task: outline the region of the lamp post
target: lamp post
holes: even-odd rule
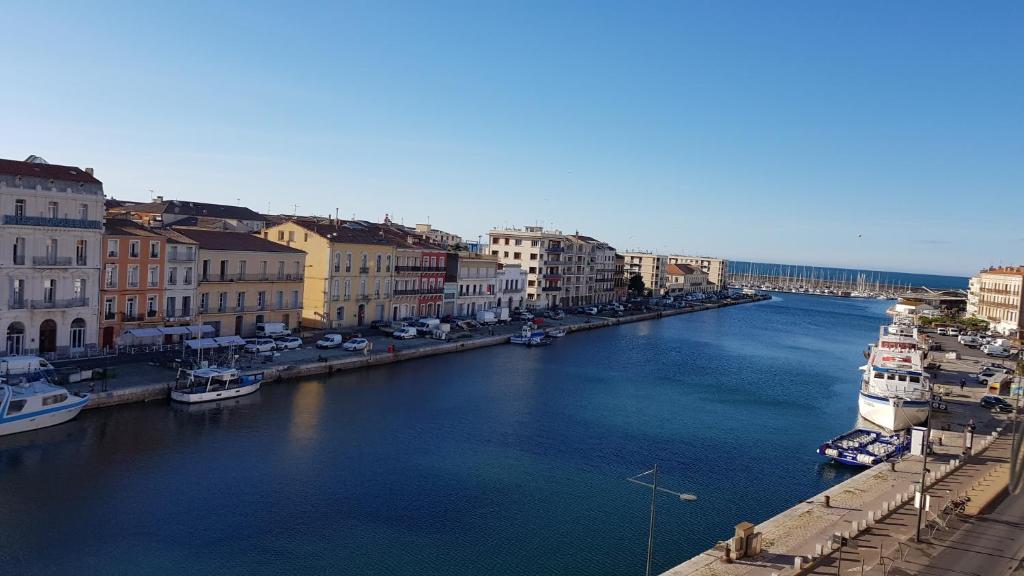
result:
[[[930,440],[930,427],[931,423],[930,419],[932,411],[933,399],[933,385],[929,382],[928,391],[928,411],[926,419],[926,427],[922,443],[922,456],[923,454],[920,489],[920,494],[916,527],[916,541],[921,543],[921,525],[926,504],[926,477],[927,471],[928,451]]]
[[[656,514],[656,499],[658,490],[675,495],[682,501],[695,501],[697,497],[691,494],[677,492],[658,486],[658,465],[652,469],[629,478],[627,480],[634,483],[651,488],[651,503],[647,552],[645,572],[645,576],[650,576],[651,570],[653,551],[653,542]],[[649,474],[652,475],[652,482],[648,483],[639,479]]]

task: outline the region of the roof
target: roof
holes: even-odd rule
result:
[[[162,236],[166,237],[168,242],[173,243],[192,245],[196,245],[197,242],[173,229],[169,228],[159,228],[153,230]]]
[[[0,159],[0,173],[18,176],[87,183],[102,184],[94,176],[77,167],[52,164],[36,161],[32,162]]]
[[[152,237],[160,237],[161,235],[147,227],[125,218],[107,218],[104,224],[104,236],[129,236]]]
[[[667,268],[667,275],[688,275],[696,273],[701,272],[700,270],[693,267],[689,265],[679,263],[681,264],[669,264]]]
[[[294,218],[291,222],[336,243],[366,244],[373,245],[394,245],[384,235],[383,231],[379,225],[366,221],[302,218]]]
[[[180,215],[255,221],[266,221],[264,216],[246,207],[198,202],[175,200],[167,200],[123,206],[123,210],[145,213],[173,214]]]
[[[996,274],[1001,275],[1024,276],[1024,266],[1017,266],[1015,267],[995,267],[983,270],[982,270],[981,274]]]
[[[245,233],[192,228],[174,227],[172,230],[198,243],[200,248],[206,250],[294,253],[306,254],[304,251],[271,241],[252,234]]]

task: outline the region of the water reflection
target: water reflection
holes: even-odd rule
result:
[[[294,396],[289,427],[289,437],[294,447],[298,447],[307,445],[318,436],[318,427],[324,400],[324,384],[318,380],[311,380],[298,384]]]

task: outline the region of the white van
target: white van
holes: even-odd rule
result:
[[[274,338],[287,336],[291,335],[291,331],[286,327],[284,323],[256,323],[256,332],[258,337]]]
[[[56,371],[55,367],[46,360],[36,356],[11,356],[0,358],[0,378],[7,379],[9,384],[24,380],[26,375],[40,375],[49,378],[55,376]],[[33,376],[28,380],[35,380],[37,376]]]
[[[981,347],[981,351],[988,356],[1008,358],[1010,354],[1010,350],[999,345],[993,344],[988,344]]]
[[[478,310],[476,313],[476,321],[481,324],[486,325],[492,325],[497,323],[497,319],[493,311],[487,310]]]
[[[415,322],[413,326],[416,330],[418,335],[422,335],[427,336],[433,333],[433,331],[439,329],[440,320],[436,318],[423,318],[416,322]]]

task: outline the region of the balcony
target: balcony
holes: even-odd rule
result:
[[[268,274],[226,274],[222,275],[218,274],[208,275],[200,278],[200,282],[207,283],[234,282],[299,282],[303,281],[303,274],[278,274],[274,275]]]
[[[361,295],[357,296],[356,301],[359,302],[368,302],[372,299],[370,295],[363,294],[365,295]]]
[[[71,266],[73,261],[72,257],[40,256],[34,256],[32,260],[33,266]]]
[[[195,255],[179,254],[169,254],[167,257],[167,262],[172,263],[191,263],[196,261]]]
[[[29,307],[33,309],[54,309],[69,308],[84,307],[89,305],[89,299],[85,297],[81,298],[57,299],[53,300],[33,300],[29,301]]]
[[[9,225],[34,226],[102,230],[103,226],[101,221],[63,218],[35,217],[31,216],[4,215],[2,224]]]
[[[419,266],[410,266],[403,265],[399,266],[395,266],[395,273],[401,273],[419,272],[423,269]]]
[[[19,297],[20,298],[10,298],[8,301],[8,309],[12,310],[19,309],[26,309],[28,306],[28,301],[23,298]]]
[[[559,292],[561,291],[561,287],[557,286],[546,286],[541,288],[542,293],[543,292]]]
[[[424,289],[393,290],[393,295],[398,296],[421,295],[439,295],[443,294],[443,288],[428,288]]]
[[[546,248],[546,252],[551,253],[564,253],[565,249],[559,246],[548,246],[550,247]]]
[[[359,269],[359,273],[362,274],[368,274],[370,269],[369,268],[368,266],[361,266]]]
[[[182,315],[176,316],[168,316],[164,319],[169,322],[174,322],[189,321],[193,318],[186,312],[183,310]]]
[[[562,279],[563,278],[562,274],[558,273],[544,273],[542,277],[546,280],[555,280],[557,281]]]
[[[423,272],[431,272],[435,273],[446,272],[446,267],[442,266],[427,266],[421,267]]]

